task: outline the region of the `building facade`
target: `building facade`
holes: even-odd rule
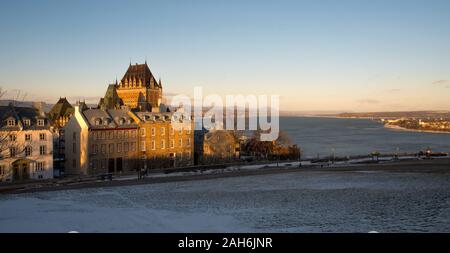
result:
[[[51,125],[53,129],[53,163],[54,173],[55,177],[59,177],[63,175],[64,171],[65,161],[65,137],[63,128],[67,123],[70,119],[74,113],[74,108],[68,101],[65,97],[64,98],[60,98],[47,114]]]
[[[31,107],[16,107],[11,104],[8,106],[0,106],[0,113],[1,117],[0,128],[0,181],[8,181],[8,182],[32,179],[46,179],[53,178],[53,134],[51,130],[50,123],[48,119],[43,112]]]
[[[135,112],[133,114],[139,126],[139,154],[143,169],[180,167],[193,165],[194,145],[194,140],[193,121],[190,119],[178,119],[180,128],[174,126],[172,119],[173,113],[169,112],[164,113],[142,112]]]
[[[110,173],[120,173],[128,171],[135,171],[138,167],[137,161],[138,155],[138,125],[130,115],[130,111],[123,109],[87,109],[83,110],[76,106],[74,116],[65,127],[66,142],[66,154],[65,175],[88,175]]]

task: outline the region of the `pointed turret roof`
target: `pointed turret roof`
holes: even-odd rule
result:
[[[60,98],[56,104],[52,107],[48,114],[50,119],[52,120],[56,119],[61,116],[70,115],[74,113],[74,108],[68,101],[65,97],[64,98]]]

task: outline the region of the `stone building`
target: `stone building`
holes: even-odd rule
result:
[[[128,69],[119,83],[114,86],[118,96],[125,106],[129,107],[130,109],[144,111],[149,111],[158,112],[162,98],[162,85],[161,80],[157,81],[151,72],[146,62],[142,64],[129,65]]]
[[[139,135],[139,154],[143,169],[178,167],[193,165],[194,141],[193,121],[190,119],[177,119],[181,126],[186,126],[178,129],[173,124],[172,119],[173,113],[169,112],[162,113],[142,112],[134,112],[133,115],[140,128]]]
[[[49,119],[45,115],[43,111],[32,107],[16,107],[11,104],[7,106],[0,106],[0,181],[17,181],[31,179],[46,179],[53,178],[53,134],[51,130]]]
[[[97,107],[104,110],[109,109],[120,109],[124,104],[121,98],[119,97],[116,89],[118,85],[117,84],[117,80],[116,83],[108,85],[108,87],[104,97],[100,99],[100,101]]]
[[[138,167],[137,161],[138,155],[138,125],[130,115],[131,111],[124,109],[82,109],[76,105],[74,115],[65,127],[66,142],[66,154],[65,175],[87,175],[109,173],[119,173],[129,171],[135,171]]]
[[[47,114],[54,132],[53,139],[53,165],[55,177],[59,177],[64,173],[65,159],[65,139],[63,127],[65,126],[70,119],[74,113],[74,108],[68,101],[65,97],[64,98],[60,98],[57,102],[50,110]]]
[[[66,98],[60,98],[58,101],[51,109],[48,113],[48,117],[51,125],[57,128],[62,128],[70,119],[74,112],[74,107],[68,102]]]
[[[224,130],[212,130],[208,131],[204,129],[202,130],[197,130],[195,133],[195,158],[196,164],[204,164],[231,161],[239,158],[240,148],[240,144],[239,140],[234,133],[234,131]]]

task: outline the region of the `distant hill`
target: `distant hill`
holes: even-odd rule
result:
[[[33,105],[33,103],[41,103],[41,104],[43,108],[44,112],[48,113],[54,105],[54,103],[49,104],[49,103],[42,102],[24,101],[6,100],[0,100],[0,106],[6,106],[10,104],[10,103],[14,103],[16,106],[23,107],[32,107]],[[95,104],[85,104],[89,107],[91,108],[95,108],[98,106]],[[73,104],[72,104],[73,106],[75,105]]]
[[[30,101],[24,101],[6,100],[0,100],[0,106],[6,106],[12,103],[16,106],[21,107],[33,107],[33,103],[37,103],[36,102]],[[37,102],[41,104],[44,111],[45,112],[49,112],[53,105],[54,104],[48,104],[44,102]]]
[[[386,119],[393,118],[397,119],[398,118],[419,118],[428,119],[426,118],[434,119],[439,118],[450,119],[450,111],[400,111],[398,112],[377,112],[355,113],[341,113],[336,115],[337,117],[348,118],[375,118],[379,119],[382,118]]]

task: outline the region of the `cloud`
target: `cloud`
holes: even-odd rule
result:
[[[441,85],[449,83],[449,80],[435,80],[437,81],[433,81],[432,84],[437,85]]]
[[[366,104],[379,104],[380,102],[380,101],[373,99],[361,99],[356,101],[359,103]]]
[[[402,90],[400,89],[390,89],[388,90],[385,91],[389,93],[394,93],[399,92]]]

